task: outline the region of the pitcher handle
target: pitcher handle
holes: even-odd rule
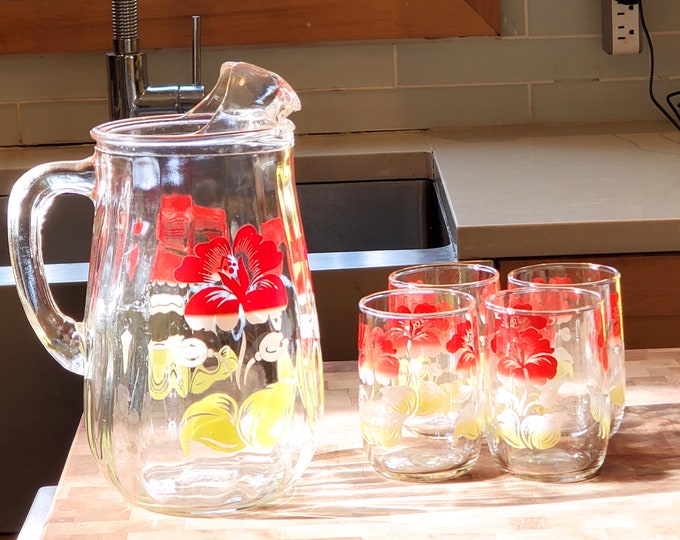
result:
[[[65,161],[49,163],[32,168],[18,179],[11,191],[8,203],[8,237],[10,258],[19,297],[33,330],[50,354],[66,369],[80,375],[84,374],[84,356],[83,339],[79,328],[81,324],[62,312],[55,301],[46,277],[43,257],[41,228],[50,205],[58,195],[65,194],[85,195],[94,202],[94,181],[93,156],[79,161]]]

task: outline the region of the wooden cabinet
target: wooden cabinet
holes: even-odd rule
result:
[[[135,5],[139,24],[140,46],[144,49],[189,47],[191,43],[191,15],[201,15],[201,42],[205,47],[261,44],[291,44],[367,40],[384,40],[465,36],[494,36],[500,33],[500,0],[430,0],[426,1],[382,0],[253,0],[246,2],[210,2],[202,0],[140,0],[136,3],[128,2],[117,8],[126,10],[124,20],[129,20]],[[0,54],[34,54],[64,52],[106,51],[112,48],[112,2],[81,0],[2,0],[0,4]]]
[[[680,347],[680,253],[664,253],[662,254],[636,254],[548,258],[499,259],[495,262],[501,274],[502,285],[505,286],[507,274],[511,269],[531,264],[560,261],[584,261],[608,265],[617,268],[621,274],[622,302],[624,317],[624,334],[627,349]]]

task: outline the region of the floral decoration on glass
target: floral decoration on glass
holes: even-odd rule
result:
[[[477,311],[478,331],[480,338],[480,354],[484,354],[483,346],[484,340],[484,323],[486,316],[484,301],[487,297],[500,290],[500,274],[494,267],[472,262],[439,262],[434,263],[410,266],[393,271],[388,277],[389,289],[447,287],[473,295],[477,304]]]
[[[603,304],[599,294],[580,289],[561,287],[552,289],[515,289],[494,294],[487,301],[487,307],[493,315],[487,323],[489,369],[487,375],[486,386],[489,414],[486,437],[492,454],[502,469],[517,475],[543,480],[570,481],[587,478],[595,473],[604,459],[610,427],[606,369],[607,356],[603,343]]]
[[[191,237],[206,240],[196,243],[190,242],[185,255],[179,257],[172,248],[172,236],[163,232],[176,229],[179,204],[183,208],[187,202],[183,196],[164,197],[157,228],[160,237],[152,273],[158,283],[168,283],[187,290],[185,294],[161,294],[151,298],[156,312],[167,314],[173,310],[182,317],[191,331],[205,339],[176,334],[149,343],[149,395],[156,400],[164,400],[174,391],[182,398],[194,396],[181,419],[180,441],[186,457],[196,450],[193,445],[197,444],[218,452],[232,453],[247,449],[271,449],[279,442],[293,422],[296,392],[300,391],[308,414],[315,417],[319,407],[318,388],[310,388],[302,370],[305,363],[294,364],[290,353],[292,336],[284,333],[281,316],[288,305],[288,294],[281,270],[283,258],[279,240],[283,238],[282,220],[278,218],[262,224],[268,236],[262,234],[251,224],[242,225],[231,239],[225,235],[224,210],[192,206],[192,226],[199,232]],[[225,336],[231,336],[235,346],[224,344],[215,350],[208,344],[225,342]],[[218,383],[221,391],[207,392]]]
[[[361,430],[370,463],[382,474],[402,479],[433,481],[458,476],[467,472],[478,457],[481,438],[481,381],[476,318],[473,298],[467,294],[444,290],[425,291],[430,302],[423,302],[423,290],[392,290],[368,296],[360,301],[359,346],[360,408]]]
[[[611,415],[611,427],[610,436],[618,432],[625,414],[625,391],[626,387],[625,362],[625,352],[620,277],[619,271],[612,267],[588,262],[558,262],[530,265],[511,270],[508,275],[508,288],[531,286],[545,287],[558,286],[573,286],[598,292],[603,298],[605,313],[605,329],[603,337],[606,341],[604,353],[607,357],[606,364],[610,387]]]

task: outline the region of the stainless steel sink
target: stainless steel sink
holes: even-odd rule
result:
[[[435,181],[428,178],[411,179],[302,183],[298,184],[298,199],[309,253],[373,251],[379,250],[430,249],[444,246],[450,243],[446,223],[442,214]]]

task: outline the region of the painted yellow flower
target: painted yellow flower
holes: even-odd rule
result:
[[[295,399],[295,384],[289,381],[279,381],[269,385],[263,389],[255,392],[247,397],[238,411],[237,420],[238,431],[244,441],[251,446],[262,448],[271,448],[283,437],[293,418]]]
[[[396,445],[402,438],[403,415],[394,414],[383,400],[367,400],[360,403],[360,427],[363,439],[368,445],[376,445],[388,447]]]
[[[417,405],[417,395],[413,388],[406,386],[390,386],[380,388],[380,393],[385,404],[389,412],[405,418],[415,412]]]
[[[428,416],[441,413],[447,413],[450,409],[451,399],[449,394],[440,386],[434,382],[424,381],[419,384],[417,391],[417,408],[415,412],[416,416]]]
[[[190,406],[183,415],[180,442],[186,456],[190,455],[190,442],[196,442],[218,451],[231,453],[236,452],[244,448],[245,444],[239,435],[235,424],[235,420],[238,408],[237,404],[233,398],[227,394],[215,393],[208,396]]]
[[[497,417],[496,434],[509,445],[515,448],[545,450],[558,444],[561,434],[559,417],[553,414],[539,415],[528,415],[521,418],[513,409],[504,409]]]

